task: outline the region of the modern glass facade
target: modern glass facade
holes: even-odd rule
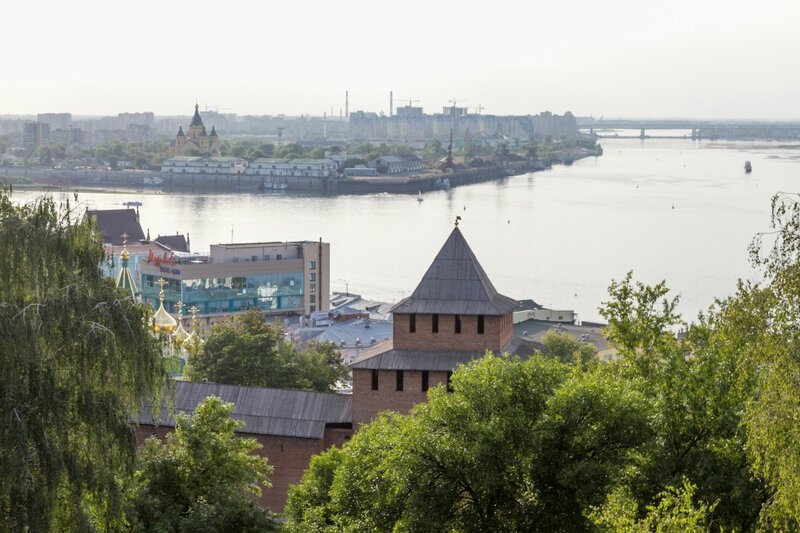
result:
[[[229,277],[220,277],[182,280],[163,277],[167,283],[164,287],[165,295],[164,305],[168,312],[174,312],[174,306],[180,299],[187,307],[196,306],[201,314],[238,312],[251,307],[257,307],[268,312],[295,311],[303,309],[304,295],[304,276],[302,272],[291,272]],[[142,297],[148,302],[157,306],[160,287],[158,283],[159,276],[142,274]]]

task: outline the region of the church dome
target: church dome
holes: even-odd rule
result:
[[[157,333],[163,332],[164,333],[171,334],[175,329],[177,325],[177,321],[163,308],[163,301],[159,304],[159,308],[156,312],[153,318],[153,330]]]
[[[191,126],[194,127],[198,126],[199,127],[203,127],[203,123],[199,113],[199,106],[197,103],[195,106],[195,112],[191,122]]]

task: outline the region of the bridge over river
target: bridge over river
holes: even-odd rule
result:
[[[800,140],[800,121],[716,120],[672,119],[607,119],[577,118],[578,128],[598,137],[631,138],[689,138],[694,139],[749,139],[753,138],[790,139]],[[621,135],[616,130],[640,130],[638,135]],[[676,134],[675,130],[685,130],[685,134]]]

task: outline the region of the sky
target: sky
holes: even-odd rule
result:
[[[534,114],[544,110],[560,113],[570,110],[578,116],[800,119],[800,69],[796,68],[800,49],[800,0],[702,0],[506,1],[381,1],[149,0],[4,0],[0,23],[0,115],[67,111],[77,115],[114,115],[119,112],[151,111],[159,115],[191,114],[194,103],[224,112],[261,115],[340,114],[348,90],[351,110],[389,112],[389,91],[393,91],[395,106],[413,100],[428,112],[437,112],[451,100],[487,114]]]

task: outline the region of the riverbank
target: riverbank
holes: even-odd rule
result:
[[[228,175],[222,174],[175,174],[149,171],[127,170],[81,170],[15,167],[0,168],[0,182],[18,187],[42,187],[75,190],[135,189],[190,192],[258,192],[264,189],[267,177],[245,174]],[[384,192],[388,193],[411,194],[501,179],[505,177],[544,170],[555,164],[570,164],[577,159],[601,155],[602,149],[572,148],[555,154],[546,160],[533,161],[525,160],[474,168],[461,168],[445,173],[434,171],[404,176],[395,176],[331,178],[291,177],[280,178],[289,191],[329,194],[367,194]],[[158,186],[149,185],[153,178],[160,178],[164,182]]]

